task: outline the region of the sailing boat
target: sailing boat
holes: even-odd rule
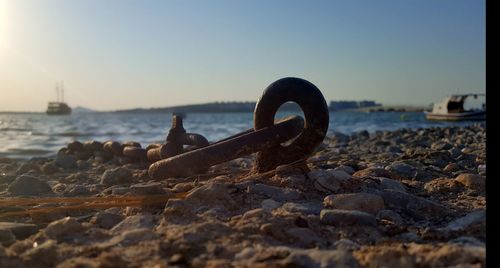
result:
[[[46,110],[47,115],[67,115],[71,114],[72,109],[64,102],[64,90],[63,83],[61,80],[61,84],[57,83],[56,86],[57,101],[55,102],[49,102],[48,105],[47,112]]]

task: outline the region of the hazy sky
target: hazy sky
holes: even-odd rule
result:
[[[15,110],[43,111],[48,101],[56,99],[55,82],[64,79],[67,102],[72,106],[82,106],[102,110],[142,107],[161,107],[182,104],[216,101],[256,101],[265,87],[279,78],[293,76],[304,78],[319,87],[328,101],[342,99],[355,100],[370,99],[389,104],[427,105],[457,91],[464,92],[485,92],[485,2],[480,0],[390,0],[301,1],[279,0],[253,1],[199,1],[53,0],[0,0],[0,111]]]

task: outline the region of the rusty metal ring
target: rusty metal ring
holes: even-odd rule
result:
[[[297,136],[304,129],[304,121],[301,117],[293,116],[279,122],[272,126],[250,131],[245,131],[244,134],[237,134],[234,138],[220,142],[198,149],[158,161],[150,165],[148,172],[151,178],[158,179],[181,176],[190,176],[204,172],[211,166],[222,163],[269,148],[277,142],[284,142]]]
[[[200,147],[204,147],[209,145],[209,143],[207,139],[203,136],[199,134],[193,133],[186,133],[181,139],[181,143],[184,145],[192,145]]]
[[[297,103],[302,110],[305,116],[305,127],[301,134],[289,146],[283,146],[277,143],[274,147],[258,153],[255,161],[254,170],[258,172],[263,172],[274,169],[276,166],[293,162],[311,154],[323,140],[327,132],[329,123],[329,115],[327,103],[319,89],[311,83],[303,79],[291,77],[287,77],[276,81],[267,87],[256,105],[254,112],[254,128],[256,131],[273,125],[275,115],[281,105],[289,101]]]

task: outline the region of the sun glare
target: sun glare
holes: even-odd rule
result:
[[[9,19],[10,5],[8,1],[9,0],[0,0],[0,45],[4,45],[7,42],[9,25]]]

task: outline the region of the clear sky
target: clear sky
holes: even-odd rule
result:
[[[327,100],[355,100],[370,99],[387,104],[426,105],[439,100],[450,93],[485,92],[485,2],[480,0],[387,0],[301,1],[279,0],[252,1],[192,0],[152,1],[105,0],[0,0],[0,111],[44,111],[48,101],[56,99],[55,82],[64,79],[66,100],[72,106],[83,106],[99,110],[109,110],[140,107],[159,107],[216,101],[256,101],[266,86],[281,77],[292,76],[304,78],[319,87]]]

